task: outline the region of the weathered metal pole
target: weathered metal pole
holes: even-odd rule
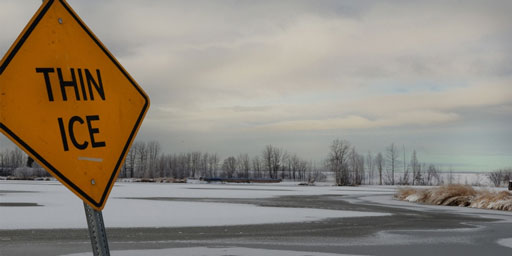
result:
[[[88,226],[89,234],[91,241],[94,256],[110,256],[110,254],[104,223],[102,213],[101,211],[97,211],[84,202],[84,207]]]

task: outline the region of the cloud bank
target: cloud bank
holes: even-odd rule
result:
[[[490,149],[502,159],[481,165],[488,169],[512,164],[510,160],[512,137],[507,129],[512,123],[512,78],[512,23],[509,18],[512,5],[509,1],[430,1],[131,1],[102,1],[68,0],[72,6],[152,98],[152,106],[139,136],[144,139],[158,139],[168,151],[179,152],[185,150],[217,150],[224,156],[246,152],[258,154],[263,145],[271,143],[319,160],[326,154],[329,142],[338,137],[353,141],[364,151],[381,151],[392,142],[420,149],[429,160],[437,161],[436,155],[451,154],[462,159],[488,156]],[[41,1],[1,1],[0,20],[9,25],[2,28],[5,35],[0,41],[0,48],[5,52]],[[476,137],[480,151],[467,153],[468,140]],[[309,154],[307,148],[319,153]]]

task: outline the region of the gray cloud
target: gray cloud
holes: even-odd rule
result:
[[[510,109],[512,102],[511,56],[512,24],[509,17],[512,5],[509,1],[399,1],[103,1],[70,0],[68,1],[152,98],[152,107],[141,130],[141,139],[160,139],[168,151],[218,149],[224,155],[258,151],[266,142],[308,155],[308,149],[325,152],[330,141],[338,136],[352,141],[364,150],[380,150],[393,141],[421,149],[432,156],[437,149],[451,147],[462,149],[468,145],[461,140],[448,140],[458,131],[483,119],[487,124],[474,134],[482,134],[486,130],[501,131],[502,120],[509,117],[509,111],[498,112],[491,116],[481,109]],[[3,1],[0,5],[0,21],[6,25],[0,46],[4,53],[37,7],[40,1]],[[502,160],[492,166],[512,165]],[[502,144],[511,143],[510,137],[503,137]],[[504,149],[501,154],[512,154]],[[314,159],[321,160],[320,152]],[[482,141],[482,148],[489,147]]]

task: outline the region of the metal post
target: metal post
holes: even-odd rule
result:
[[[94,256],[110,256],[107,238],[104,224],[103,220],[102,211],[97,211],[84,202],[84,207],[88,226],[89,234],[91,241]]]

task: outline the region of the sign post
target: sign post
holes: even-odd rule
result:
[[[103,220],[102,212],[95,210],[86,203],[84,201],[84,208],[88,226],[89,234],[91,241],[93,251],[93,255],[98,256],[109,256],[110,254],[106,233]]]
[[[108,255],[108,248],[101,211],[104,207],[120,169],[149,107],[149,97],[79,17],[65,0],[45,0],[0,62],[0,131],[16,144],[70,190],[83,200],[94,250],[96,255]]]

